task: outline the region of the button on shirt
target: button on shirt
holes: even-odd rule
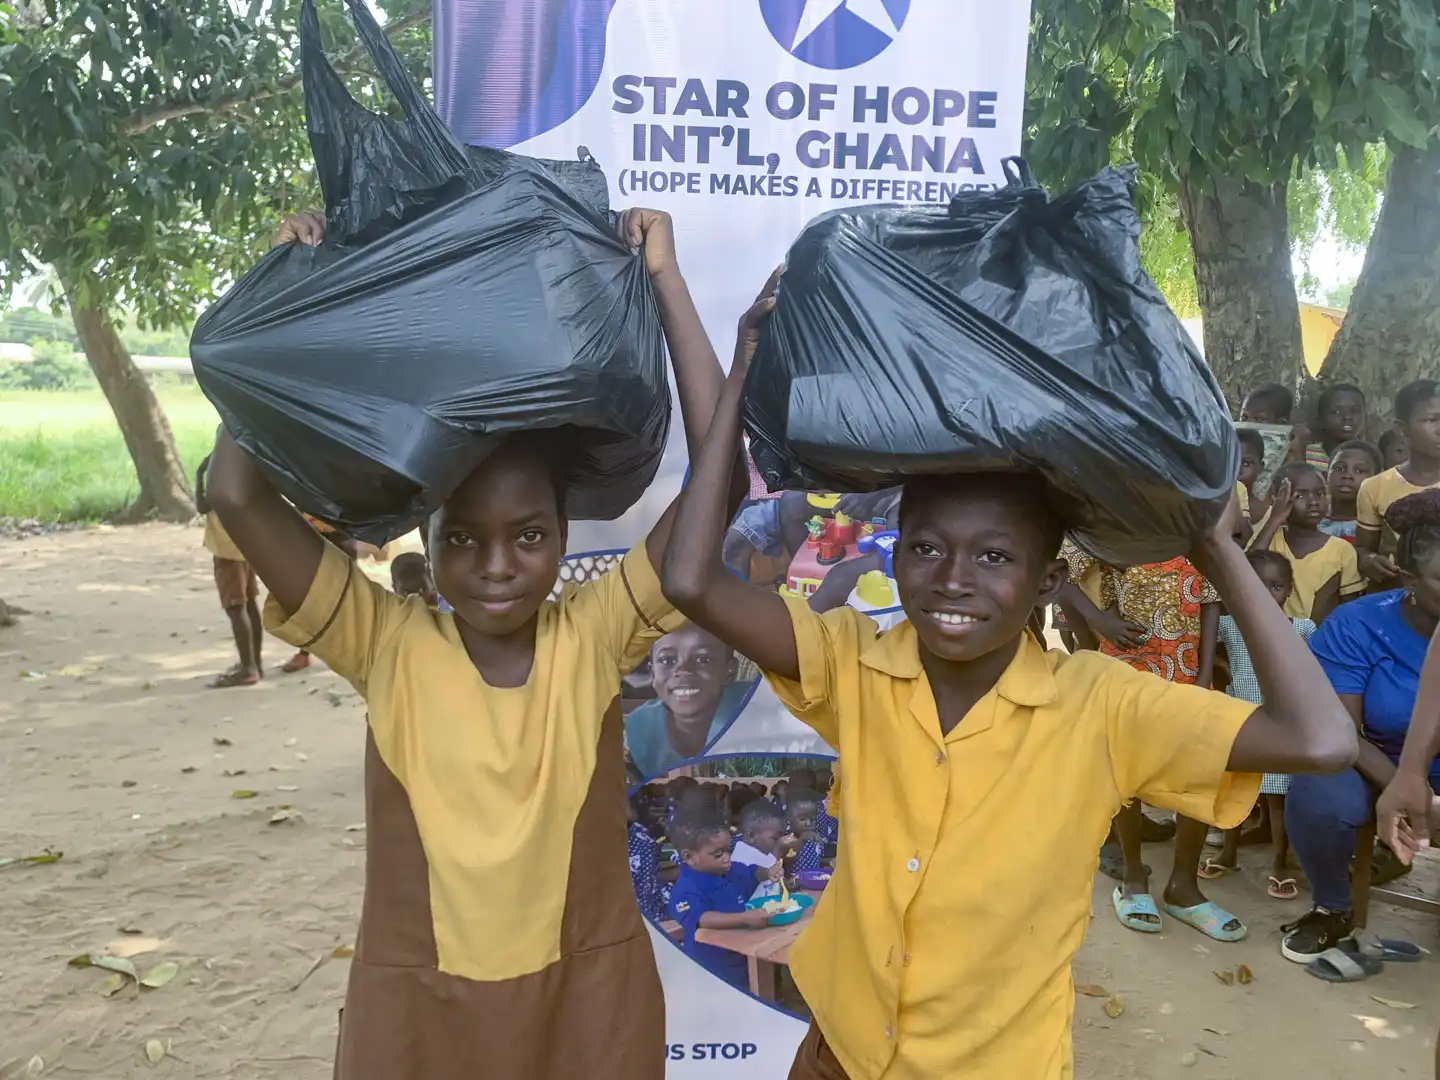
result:
[[[1256,800],[1261,777],[1226,774],[1230,748],[1254,706],[1197,687],[1173,684],[1093,652],[1046,654],[1028,633],[1000,681],[944,736],[913,628],[906,622],[882,633],[874,621],[848,607],[817,615],[801,602],[789,602],[802,677],[797,683],[766,674],[781,700],[838,751],[845,764],[845,822],[836,869],[811,925],[790,950],[791,973],[850,1080],[1062,1080],[1071,1076],[1072,957],[1085,931],[1099,847],[1119,806],[1135,797],[1226,828],[1238,826]],[[1045,805],[1024,845],[997,843],[1011,832],[1016,807]]]

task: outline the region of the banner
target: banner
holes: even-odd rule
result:
[[[681,266],[716,349],[728,357],[737,320],[806,222],[831,208],[873,202],[946,204],[957,192],[1004,185],[1002,159],[1020,150],[1029,4],[966,0],[435,0],[435,97],[440,114],[463,141],[549,158],[572,158],[584,146],[607,171],[613,207],[650,206],[673,214]],[[805,1012],[784,967],[785,935],[777,931],[745,932],[727,944],[748,957],[746,986],[730,984],[684,955],[666,903],[679,855],[668,842],[667,827],[682,800],[704,798],[737,817],[746,802],[764,797],[783,812],[785,831],[802,837],[801,864],[821,863],[804,881],[820,890],[843,818],[835,794],[816,805],[774,774],[778,756],[815,758],[789,770],[823,789],[831,751],[780,706],[751,664],[697,628],[663,638],[623,687],[627,754],[633,767],[631,866],[667,994],[669,1077],[784,1077],[805,1028]],[[726,537],[726,562],[753,581],[809,598],[813,608],[849,603],[888,621],[899,616],[886,554],[896,526],[897,492],[863,496],[796,492],[770,497],[757,486]],[[602,572],[652,524],[679,489],[686,465],[678,423],[661,474],[641,503],[618,522],[574,522],[563,578],[578,581]]]

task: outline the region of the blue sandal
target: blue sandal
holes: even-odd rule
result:
[[[1168,914],[1218,942],[1235,942],[1241,940],[1247,935],[1248,929],[1244,923],[1211,900],[1192,907],[1184,908],[1167,903],[1165,907]],[[1229,923],[1236,923],[1239,929],[1225,929]]]
[[[1114,889],[1112,898],[1117,917],[1122,925],[1132,930],[1143,933],[1160,933],[1162,929],[1160,914],[1151,895],[1147,893],[1135,894],[1128,897],[1124,895],[1122,889],[1118,886]],[[1154,922],[1147,921],[1143,916],[1152,916]]]

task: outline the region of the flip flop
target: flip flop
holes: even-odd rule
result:
[[[1306,965],[1305,970],[1314,977],[1330,983],[1348,983],[1361,981],[1384,970],[1382,962],[1359,952],[1354,952],[1338,947],[1333,947],[1320,954]]]
[[[1160,933],[1162,929],[1159,912],[1151,895],[1147,893],[1136,894],[1126,898],[1120,887],[1115,887],[1112,898],[1117,917],[1122,925],[1132,930],[1143,933]],[[1153,916],[1155,922],[1149,922],[1140,916]]]
[[[1382,938],[1368,935],[1363,938],[1355,938],[1341,944],[1371,959],[1388,962],[1407,963],[1416,963],[1422,959],[1424,952],[1419,946],[1403,940]]]
[[[1269,879],[1268,896],[1278,900],[1288,900],[1295,899],[1298,895],[1298,885],[1296,879],[1292,878],[1280,879],[1272,875]]]
[[[1202,866],[1198,868],[1197,875],[1201,878],[1207,880],[1219,879],[1228,873],[1238,871],[1239,866],[1226,866],[1213,857],[1207,857]]]
[[[1206,901],[1201,904],[1190,907],[1181,907],[1166,903],[1165,908],[1166,912],[1181,922],[1197,930],[1216,941],[1233,942],[1243,939],[1248,934],[1248,928],[1234,916],[1212,901]],[[1232,922],[1239,923],[1239,930],[1226,930],[1226,924]]]

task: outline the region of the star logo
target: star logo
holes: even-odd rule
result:
[[[762,16],[776,42],[795,58],[813,66],[833,70],[855,67],[875,58],[889,46],[899,34],[909,12],[911,0],[760,0]]]

